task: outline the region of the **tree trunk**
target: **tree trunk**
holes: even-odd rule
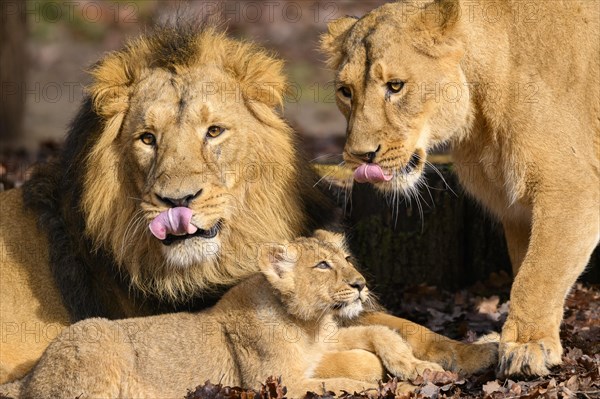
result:
[[[25,103],[24,90],[25,75],[27,67],[26,42],[27,32],[25,2],[13,1],[1,1],[0,6],[0,122],[0,143],[5,144],[21,134]]]

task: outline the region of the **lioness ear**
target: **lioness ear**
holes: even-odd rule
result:
[[[343,234],[326,230],[319,229],[314,231],[313,236],[321,241],[327,242],[332,244],[339,248],[346,249],[346,245],[345,238]]]
[[[342,59],[342,44],[350,30],[358,20],[358,17],[347,16],[339,18],[328,23],[328,32],[321,35],[320,40],[320,50],[328,56],[327,62],[328,68],[337,69]]]
[[[425,6],[419,13],[417,13],[413,18],[412,30],[413,44],[417,49],[433,57],[450,56],[454,56],[460,58],[464,54],[463,27],[461,21],[461,17],[460,0],[437,0]]]
[[[271,284],[277,289],[282,292],[288,292],[292,290],[294,286],[294,281],[291,273],[295,267],[297,254],[294,248],[287,244],[285,245],[269,245],[263,253],[263,257],[260,263],[261,270]]]

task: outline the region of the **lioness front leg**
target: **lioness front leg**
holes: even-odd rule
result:
[[[360,323],[364,325],[380,325],[389,327],[398,333],[410,346],[414,354],[417,358],[437,363],[445,369],[464,374],[473,374],[497,365],[498,357],[498,343],[492,340],[469,344],[462,343],[448,338],[434,332],[416,323],[381,312],[371,312],[363,315],[360,319]]]
[[[421,360],[415,357],[411,348],[402,337],[387,327],[381,326],[355,326],[341,329],[335,338],[337,341],[332,347],[337,350],[360,349],[372,352],[378,356],[389,373],[402,379],[414,379],[426,369],[441,371],[444,369],[438,364],[427,361]]]
[[[533,214],[530,243],[525,257],[519,269],[512,287],[510,312],[502,332],[500,346],[500,361],[498,372],[500,376],[519,375],[535,376],[548,374],[548,368],[561,363],[562,348],[559,336],[559,330],[563,315],[564,300],[569,290],[585,267],[598,241],[600,229],[599,225],[598,196],[591,190],[591,194],[563,195],[559,192],[540,194],[533,205]]]
[[[525,257],[529,245],[530,229],[530,220],[517,222],[510,220],[504,220],[502,222],[513,273],[513,277],[517,275],[519,269]]]

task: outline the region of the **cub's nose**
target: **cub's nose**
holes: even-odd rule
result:
[[[366,284],[365,280],[363,279],[358,279],[348,284],[353,288],[356,289],[360,292],[365,288]]]
[[[203,190],[201,189],[196,192],[182,197],[176,198],[164,196],[157,194],[156,195],[159,200],[166,205],[172,208],[177,207],[189,207],[190,203],[194,200],[200,196]]]

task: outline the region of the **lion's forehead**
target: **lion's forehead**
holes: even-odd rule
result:
[[[234,114],[238,116],[244,112],[241,105],[240,97],[237,93],[237,86],[233,81],[226,79],[212,79],[210,75],[204,76],[199,76],[193,81],[192,76],[172,76],[165,78],[162,73],[158,73],[161,78],[154,81],[147,79],[141,82],[132,96],[131,105],[133,112],[129,113],[128,122],[157,128],[174,123],[188,122],[193,124],[216,122],[231,119]]]

